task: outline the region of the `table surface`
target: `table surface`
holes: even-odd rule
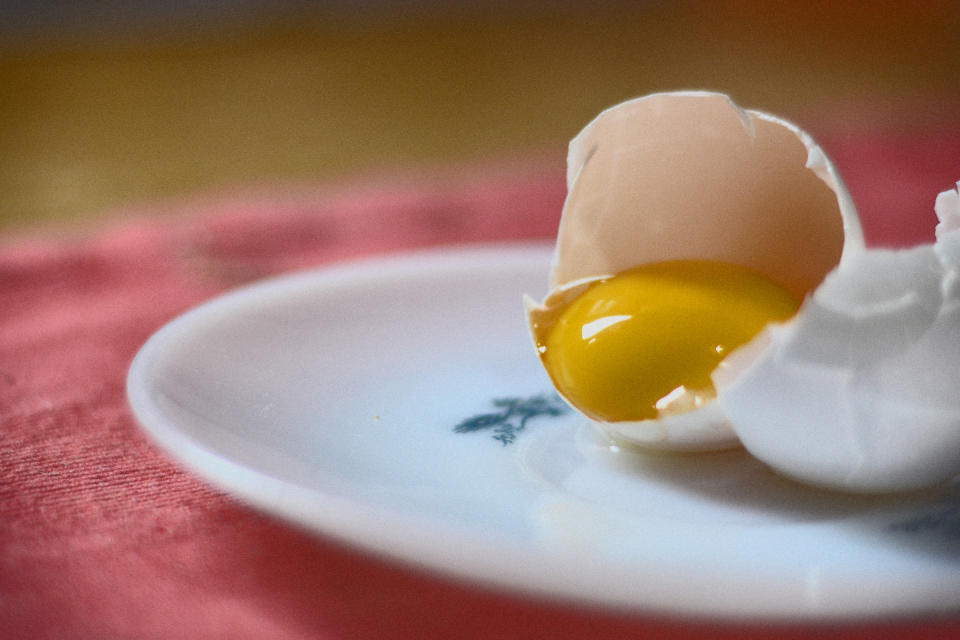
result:
[[[564,638],[681,637],[706,633],[716,638],[782,637],[957,637],[960,619],[885,621],[822,627],[775,623],[764,625],[666,619],[649,613],[603,612],[536,601],[453,581],[374,558],[295,529],[249,509],[181,471],[146,440],[133,421],[124,396],[125,372],[134,354],[150,334],[179,313],[213,295],[256,278],[351,257],[439,244],[542,238],[553,234],[564,194],[563,172],[531,163],[475,167],[440,178],[392,178],[346,186],[238,194],[183,203],[161,216],[154,211],[78,239],[21,238],[0,248],[0,598],[0,629],[14,629],[13,637],[54,638],[404,638],[441,637]],[[960,127],[925,136],[844,138],[827,141],[854,193],[864,200],[863,217],[870,242],[900,245],[932,238],[932,197],[952,184],[960,155]]]
[[[302,25],[237,26],[230,36],[112,40],[40,50],[24,45],[0,55],[0,85],[18,89],[0,95],[0,191],[0,466],[0,638],[569,638],[680,637],[747,638],[950,638],[960,636],[960,618],[856,621],[841,625],[764,624],[672,619],[645,612],[608,612],[537,601],[438,576],[367,555],[264,516],[184,473],[142,437],[126,405],[124,383],[130,360],[149,335],[181,312],[227,289],[270,275],[353,257],[434,245],[551,237],[563,202],[563,143],[601,107],[639,92],[692,84],[730,87],[746,104],[792,115],[814,131],[850,185],[871,243],[904,246],[932,239],[934,196],[960,179],[960,131],[956,10],[910,15],[893,3],[877,11],[854,7],[824,18],[822,8],[758,14],[750,3],[719,3],[708,9],[655,4],[644,12],[613,4],[585,23],[575,10],[546,18],[533,7],[511,17],[446,15],[427,20],[354,21],[346,33],[321,20]]]

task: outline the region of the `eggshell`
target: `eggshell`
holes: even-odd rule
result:
[[[567,164],[568,193],[559,230],[550,284],[555,287],[587,278],[611,275],[642,264],[671,259],[709,259],[735,263],[762,271],[800,297],[815,288],[838,262],[842,253],[864,248],[859,220],[847,190],[821,149],[797,127],[768,114],[741,110],[725,95],[703,92],[656,94],[626,102],[600,113],[571,143]]]
[[[564,206],[550,278],[550,291],[541,304],[526,298],[527,315],[534,337],[547,330],[566,305],[594,281],[646,263],[676,259],[708,259],[738,264],[763,272],[801,298],[812,292],[841,260],[865,248],[859,220],[849,194],[829,160],[809,136],[790,123],[764,113],[739,109],[726,95],[706,92],[658,93],[623,103],[601,113],[570,144],[567,175],[568,195]],[[738,439],[716,402],[689,413],[649,421],[598,423],[612,437],[653,448],[699,450],[736,447]],[[735,371],[726,366],[724,374],[735,377]]]
[[[936,243],[902,251],[872,250],[842,263],[788,325],[768,328],[762,353],[732,353],[732,360],[741,359],[742,371],[734,378],[715,377],[719,401],[747,450],[776,470],[811,484],[854,491],[889,491],[922,488],[951,478],[960,472],[960,387],[957,382],[960,360],[960,202],[956,191],[940,193],[935,206],[939,219]]]

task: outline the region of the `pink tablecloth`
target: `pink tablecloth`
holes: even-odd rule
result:
[[[0,638],[218,638],[270,640],[368,638],[488,638],[763,637],[773,630],[778,638],[823,637],[883,638],[960,637],[960,619],[878,621],[816,627],[794,624],[762,625],[673,620],[644,613],[613,613],[529,600],[432,575],[363,554],[259,514],[182,472],[142,436],[126,406],[124,384],[129,361],[149,335],[177,314],[216,293],[258,277],[360,255],[429,245],[552,236],[564,194],[560,160],[546,169],[532,164],[431,178],[360,181],[350,188],[251,193],[169,205],[165,216],[145,215],[95,234],[69,240],[22,236],[0,247]],[[932,237],[934,195],[960,177],[960,127],[952,131],[897,137],[839,137],[825,141],[860,202],[871,242],[903,245]]]

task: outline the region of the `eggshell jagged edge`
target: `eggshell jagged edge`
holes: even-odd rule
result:
[[[761,341],[767,346],[761,351],[732,353],[733,366],[743,365],[737,378],[715,377],[721,405],[747,450],[776,470],[800,480],[829,488],[875,492],[917,489],[948,480],[960,472],[960,264],[960,194],[953,189],[939,194],[934,207],[939,219],[936,242],[905,250],[869,249],[843,262],[807,302],[791,323],[766,329]]]
[[[865,249],[861,226],[850,195],[829,159],[807,134],[794,125],[767,113],[741,110],[727,95],[698,91],[655,94],[631,100],[602,112],[571,141],[567,164],[567,195],[550,276],[551,289],[542,304],[525,297],[528,321],[535,343],[537,328],[549,326],[562,308],[593,282],[642,264],[669,259],[712,259],[742,264],[773,276],[799,296],[810,294],[837,263]],[[640,422],[594,422],[615,439],[649,448],[676,450],[709,450],[736,447],[740,442],[718,402],[713,402],[693,412]],[[769,336],[764,334],[743,350],[756,355]],[[727,366],[724,374],[735,378],[734,366]],[[764,211],[753,200],[772,205]],[[747,366],[741,357],[735,366]]]

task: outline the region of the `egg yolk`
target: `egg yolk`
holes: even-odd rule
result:
[[[597,282],[568,305],[545,331],[537,346],[552,381],[568,400],[591,418],[609,422],[650,419],[693,410],[717,396],[709,375],[729,352],[751,340],[770,321],[782,321],[795,314],[800,302],[790,292],[759,272],[740,266],[713,261],[680,260],[645,265]]]

